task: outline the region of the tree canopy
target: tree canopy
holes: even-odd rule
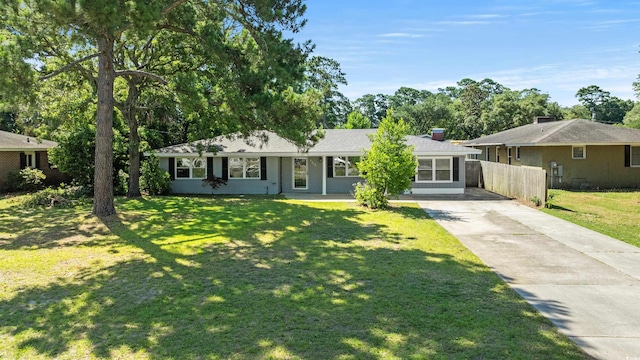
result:
[[[115,212],[113,201],[113,110],[119,99],[135,99],[145,83],[171,87],[176,94],[176,101],[189,116],[197,117],[194,123],[199,131],[223,128],[236,130],[246,133],[258,128],[271,130],[302,145],[313,139],[317,121],[315,107],[306,105],[319,102],[317,95],[297,93],[291,89],[303,79],[304,65],[311,48],[310,43],[296,44],[283,36],[284,31],[298,32],[306,22],[303,17],[306,7],[301,0],[209,1],[112,1],[60,2],[52,0],[13,1],[3,0],[1,14],[4,23],[0,34],[3,45],[0,55],[0,62],[12,75],[2,76],[3,98],[19,92],[32,94],[35,82],[49,80],[63,73],[72,72],[82,77],[93,88],[96,107],[95,125],[96,129],[94,186],[94,214],[109,215]],[[126,95],[120,98],[114,97],[117,77],[127,80]],[[124,113],[133,109],[126,104],[118,107]],[[130,118],[139,119],[137,113]]]

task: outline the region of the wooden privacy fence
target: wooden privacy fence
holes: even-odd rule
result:
[[[540,168],[517,166],[484,161],[479,161],[481,174],[478,185],[485,188],[487,190],[526,202],[536,200],[538,206],[545,206],[547,195],[547,187],[546,170]]]

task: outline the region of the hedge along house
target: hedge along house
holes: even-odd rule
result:
[[[484,151],[477,159],[519,166],[532,166],[546,169],[548,176],[548,186],[552,188],[640,188],[640,130],[621,127],[580,119],[557,121],[552,117],[536,117],[533,123],[464,142],[463,144]]]
[[[269,194],[288,193],[345,194],[353,191],[353,184],[364,180],[359,176],[356,164],[359,160],[363,149],[368,149],[371,144],[368,135],[375,133],[377,129],[325,129],[325,136],[314,146],[304,152],[288,141],[271,132],[261,131],[247,138],[233,137],[222,137],[166,147],[154,151],[160,160],[160,166],[171,174],[173,192],[189,194]],[[407,144],[412,145],[419,164],[412,182],[411,192],[415,194],[462,194],[465,188],[465,159],[467,155],[480,153],[480,151],[419,136],[406,136]],[[212,174],[227,180],[227,184],[213,190],[201,181]],[[267,142],[261,142],[263,136],[269,137]]]
[[[53,168],[49,163],[47,150],[58,145],[57,143],[49,140],[41,140],[31,137],[4,131],[0,131],[0,191],[5,189],[8,174],[28,167],[42,170],[46,177],[45,182],[48,184],[54,184],[59,183],[68,179],[57,168]]]

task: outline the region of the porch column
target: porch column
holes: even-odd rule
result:
[[[322,175],[323,173],[322,180],[322,195],[327,195],[326,191],[327,171],[327,158],[326,156],[322,156]]]

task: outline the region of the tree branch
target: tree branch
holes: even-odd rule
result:
[[[70,68],[80,64],[80,63],[93,58],[97,57],[99,54],[97,53],[95,54],[89,55],[77,60],[72,62],[53,72],[49,74],[43,76],[38,79],[40,81],[46,80],[51,78],[65,71]]]
[[[177,7],[183,3],[187,1],[188,0],[178,0],[171,4],[166,7],[163,11],[163,16],[165,16],[172,11]]]
[[[119,70],[121,71],[116,71],[116,76],[130,76],[145,77],[160,83],[164,85],[167,85],[168,83],[163,77],[150,73],[144,71],[136,70]]]

